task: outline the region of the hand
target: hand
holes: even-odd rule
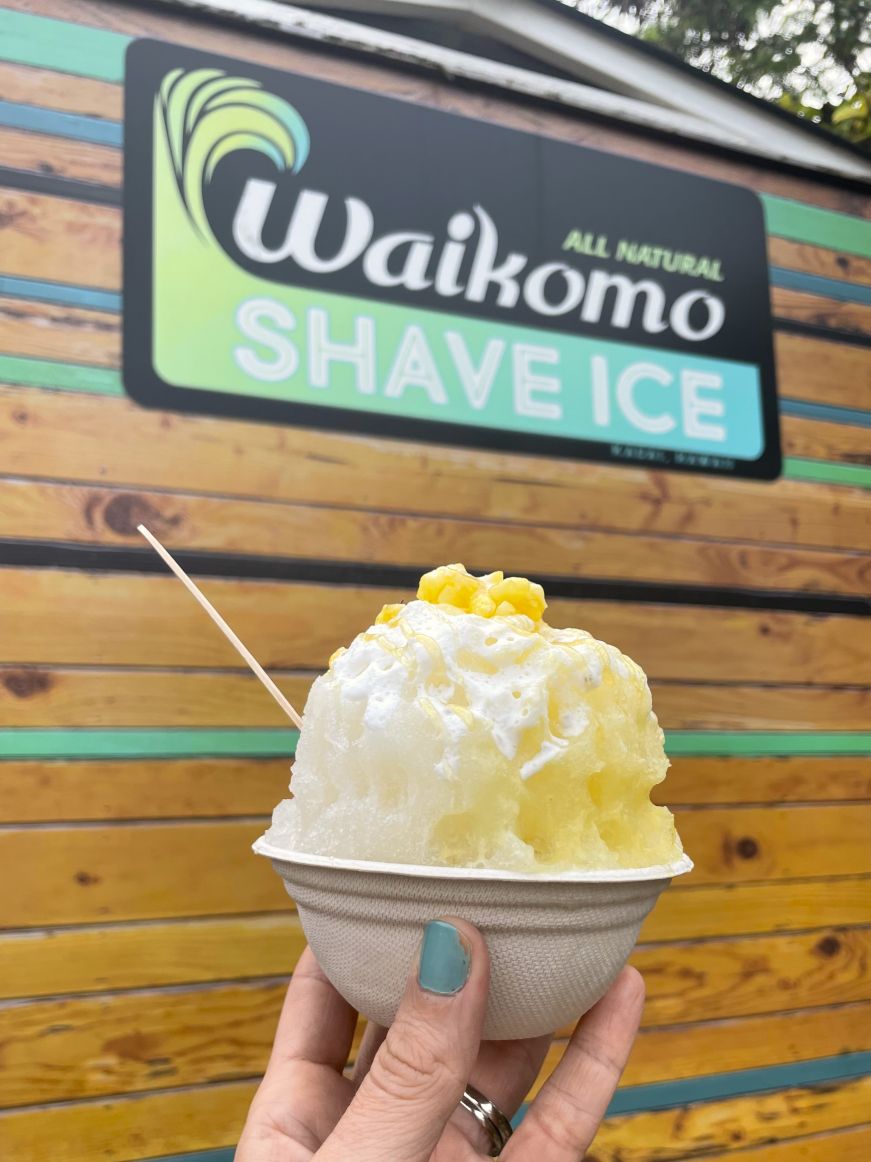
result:
[[[511,1117],[535,1080],[551,1041],[549,1036],[523,1041],[481,1042],[489,979],[489,959],[482,935],[468,923],[453,920],[427,925],[418,970],[409,980],[402,1004],[389,1031],[368,1025],[351,1078],[343,1075],[357,1016],[326,979],[307,948],[290,983],[267,1071],[254,1099],[235,1157],[236,1162],[467,1162],[487,1156],[482,1130],[457,1104],[468,1081]],[[521,1124],[500,1155],[503,1162],[579,1162],[590,1145],[617,1084],[637,1031],[644,995],[643,981],[635,969],[625,968],[605,997],[578,1023],[561,1061],[533,1102]]]

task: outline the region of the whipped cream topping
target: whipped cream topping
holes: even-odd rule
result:
[[[418,601],[392,609],[392,617],[360,634],[349,648],[334,655],[328,673],[317,680],[308,707],[336,687],[345,701],[361,703],[365,730],[389,731],[400,709],[412,702],[440,728],[445,748],[434,772],[442,777],[458,774],[463,739],[472,730],[488,732],[503,758],[514,763],[524,749],[518,772],[522,779],[530,778],[564,750],[569,740],[581,735],[590,720],[585,696],[601,683],[606,672],[623,681],[634,681],[651,706],[643,670],[616,649],[580,630],[559,630],[520,614],[489,618],[467,613],[455,606]]]

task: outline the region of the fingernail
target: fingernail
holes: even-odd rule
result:
[[[470,953],[458,929],[447,921],[435,920],[428,923],[425,927],[418,972],[418,983],[424,990],[441,995],[454,995],[463,988],[469,976],[471,959]]]

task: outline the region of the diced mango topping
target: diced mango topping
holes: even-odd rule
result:
[[[538,623],[542,618],[547,605],[542,586],[521,577],[505,577],[501,571],[479,577],[469,574],[462,563],[438,567],[422,576],[418,591],[418,599],[433,604],[446,604],[486,618],[524,615]]]
[[[393,604],[385,604],[375,620],[375,624],[385,624],[394,621],[404,607],[400,602]]]

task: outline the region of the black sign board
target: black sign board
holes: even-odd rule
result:
[[[437,441],[763,478],[779,474],[780,456],[762,203],[748,190],[380,96],[153,41],[136,41],[128,49],[126,98],[124,379],[128,393],[147,405]]]

